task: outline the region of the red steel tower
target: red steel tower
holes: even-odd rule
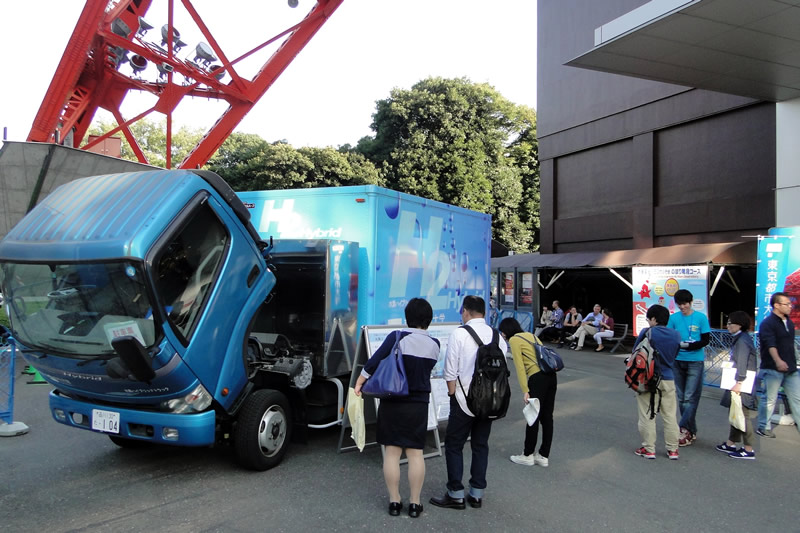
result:
[[[84,8],[34,121],[27,141],[59,143],[71,132],[74,146],[80,146],[98,109],[108,110],[117,121],[118,127],[82,147],[86,149],[121,131],[141,163],[148,163],[130,128],[131,124],[155,112],[166,115],[166,166],[171,169],[172,113],[185,97],[201,97],[225,101],[228,106],[186,158],[179,164],[179,168],[199,168],[205,164],[249,111],[344,0],[317,0],[312,9],[300,20],[238,57],[230,58],[204,22],[190,0],[179,0],[183,8],[204,38],[188,55],[180,50],[188,46],[173,23],[175,12],[174,0],[167,0],[166,23],[159,29],[144,18],[154,0],[87,0]],[[156,96],[156,103],[132,117],[124,118],[119,108],[129,91],[144,91]],[[282,40],[257,73],[249,78],[236,70],[241,61]],[[299,0],[288,0],[288,7],[297,7]],[[144,76],[145,70],[158,75],[148,79]]]

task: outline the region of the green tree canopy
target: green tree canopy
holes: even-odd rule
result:
[[[493,216],[493,236],[513,251],[523,252],[535,249],[539,210],[537,148],[535,133],[535,112],[530,108],[511,103],[488,84],[475,84],[465,78],[455,79],[429,78],[414,85],[410,90],[394,89],[388,99],[378,101],[372,126],[375,136],[361,139],[355,150],[370,159],[385,175],[390,188],[488,213]]]
[[[130,125],[130,128],[149,164],[165,168],[166,164],[166,120],[154,121],[145,118]],[[202,129],[193,129],[183,126],[172,133],[172,166],[176,167],[189,153],[202,137],[204,133]],[[100,120],[93,123],[89,130],[89,135],[101,135],[117,127],[117,123]],[[114,135],[122,138],[121,155],[123,159],[134,161],[138,160],[126,139],[120,131]]]
[[[284,142],[269,143],[254,134],[233,133],[205,167],[221,175],[236,190],[264,190],[374,184],[384,186],[384,181],[373,164],[359,153],[338,151],[330,147],[324,148],[308,147],[297,149]]]

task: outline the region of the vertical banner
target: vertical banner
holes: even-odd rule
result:
[[[689,265],[687,266],[656,266],[632,267],[633,303],[633,319],[634,335],[638,335],[640,331],[648,326],[646,322],[646,312],[651,305],[658,304],[668,308],[671,314],[678,310],[673,298],[674,294],[680,289],[687,289],[693,294],[693,309],[708,316],[708,267],[704,265]]]
[[[756,331],[761,321],[768,316],[771,311],[769,303],[772,296],[775,292],[786,292],[796,305],[800,300],[800,249],[792,250],[791,245],[795,236],[800,235],[800,227],[791,228],[772,228],[767,236],[759,236],[757,266],[755,321]],[[790,318],[794,321],[800,319],[800,309],[793,309]]]

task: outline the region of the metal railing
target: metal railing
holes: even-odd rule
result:
[[[729,360],[730,354],[729,348],[732,344],[732,335],[726,330],[721,330],[711,329],[710,342],[705,348],[705,362],[704,385],[719,387],[722,372],[721,367],[722,363]],[[759,346],[758,335],[749,332],[757,349]],[[795,337],[795,347],[796,351],[800,351],[800,337]]]

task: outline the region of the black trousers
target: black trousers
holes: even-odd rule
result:
[[[545,458],[549,457],[553,435],[553,417],[554,405],[557,388],[557,378],[555,373],[547,374],[539,371],[528,378],[529,396],[533,398],[538,398],[540,403],[539,416],[534,424],[526,427],[524,450],[524,455],[529,455],[535,452],[538,439],[539,428],[541,424],[542,432],[542,442],[539,448],[539,454]]]

